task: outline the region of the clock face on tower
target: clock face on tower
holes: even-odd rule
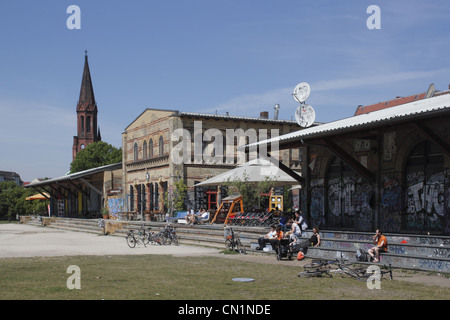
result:
[[[80,147],[82,148],[80,149],[84,149],[85,147],[85,145],[83,143]]]

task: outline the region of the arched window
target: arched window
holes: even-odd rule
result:
[[[164,154],[164,141],[162,136],[160,136],[159,141],[159,156],[163,156]]]
[[[441,150],[435,145],[427,141],[421,141],[411,151],[407,159],[405,171],[405,183],[406,187],[405,194],[405,214],[402,222],[404,230],[425,231],[443,231],[447,215],[446,208],[445,176],[444,167],[444,159]]]
[[[135,141],[134,147],[134,151],[133,149],[134,153],[134,161],[138,161],[138,146],[136,142]]]
[[[153,158],[153,141],[154,140],[150,139],[148,145],[148,158],[151,159]]]
[[[81,133],[85,134],[84,133],[85,124],[84,121],[84,116],[82,116],[80,117],[81,127]]]
[[[143,146],[143,159],[146,160],[147,158],[147,143],[144,139]]]
[[[88,116],[86,118],[86,132],[89,132],[87,133],[91,132],[91,118],[92,117]]]

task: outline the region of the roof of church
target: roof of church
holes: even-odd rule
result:
[[[78,106],[84,106],[85,108],[89,106],[94,109],[96,106],[95,98],[93,88],[92,81],[89,68],[87,52],[86,51],[85,57],[85,61],[83,73],[79,99]]]

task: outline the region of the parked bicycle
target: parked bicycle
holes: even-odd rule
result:
[[[130,248],[134,248],[137,244],[142,244],[146,247],[149,242],[149,240],[144,228],[141,228],[137,229],[130,229],[128,233],[127,234],[126,239],[127,243]]]
[[[163,244],[162,236],[161,233],[156,233],[152,231],[151,230],[150,232],[151,228],[149,228],[149,232],[147,234],[148,243],[152,244],[156,244],[161,245]]]
[[[167,224],[160,232],[158,235],[159,236],[163,244],[170,244],[179,245],[178,236],[177,236],[175,228],[173,227],[169,224]]]
[[[224,227],[225,248],[228,250],[232,251],[236,251],[240,253],[246,254],[246,250],[244,245],[242,243],[239,236],[234,232],[233,228],[229,227]]]

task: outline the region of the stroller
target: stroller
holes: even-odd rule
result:
[[[292,250],[292,246],[290,246],[290,240],[288,239],[281,239],[280,241],[279,239],[278,245],[275,250],[276,252],[276,257],[279,262],[282,258],[287,257],[291,261],[294,253]]]

